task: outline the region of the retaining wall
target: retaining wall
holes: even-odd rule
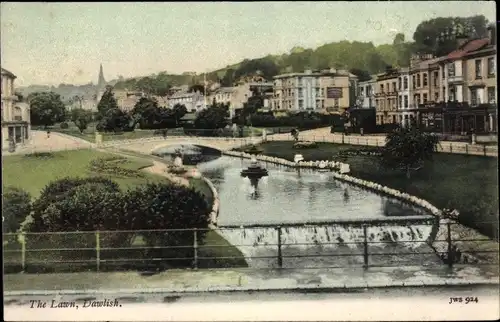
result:
[[[405,201],[428,211],[439,220],[439,224],[435,226],[428,241],[429,245],[438,253],[448,253],[448,244],[442,242],[447,240],[448,226],[446,225],[449,221],[457,225],[458,223],[448,218],[443,218],[443,212],[427,201],[403,192],[381,185],[377,183],[357,178],[344,174],[338,172],[342,167],[347,165],[340,162],[331,161],[303,161],[296,163],[285,159],[262,155],[251,155],[247,153],[236,151],[227,151],[222,154],[235,157],[248,158],[255,157],[257,160],[287,166],[314,169],[319,169],[320,162],[327,162],[327,168],[331,170],[334,177],[339,180],[346,182],[377,192],[385,194],[400,200]],[[462,253],[464,259],[468,261],[479,261],[476,257],[471,254]],[[452,245],[458,249],[458,245],[454,243]]]

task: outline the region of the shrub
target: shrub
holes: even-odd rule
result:
[[[127,192],[124,197],[124,216],[131,219],[129,229],[140,230],[164,229],[207,228],[210,210],[203,196],[194,190],[181,186],[166,184],[148,184]],[[185,247],[174,248],[148,249],[147,257],[164,258],[185,258],[183,259],[165,261],[164,266],[190,266],[192,261],[193,249],[187,246],[193,245],[193,232],[185,230],[180,231],[158,232],[147,232],[143,237],[148,246],[167,246],[171,247],[180,246]],[[197,238],[201,244],[206,231],[200,231]],[[134,220],[139,214],[141,220]]]
[[[12,233],[17,231],[30,213],[31,211],[31,198],[30,194],[22,189],[15,187],[9,187],[3,187],[2,209],[3,223],[3,233]]]
[[[91,171],[103,174],[107,174],[115,176],[134,177],[142,177],[145,175],[141,172],[133,169],[128,169],[118,166],[119,162],[117,162],[122,160],[120,159],[116,159],[108,160],[104,158],[99,158],[91,161],[89,167],[90,171]]]
[[[60,123],[60,128],[63,129],[68,129],[69,127],[69,126],[67,122],[64,122]]]
[[[70,231],[75,230],[74,221],[81,217],[97,205],[93,202],[88,205],[83,205],[81,200],[77,197],[85,198],[85,196],[81,197],[81,195],[86,193],[100,195],[107,193],[118,193],[120,190],[118,184],[106,178],[98,177],[93,177],[89,178],[65,178],[50,182],[42,191],[39,198],[33,204],[33,221],[30,226],[30,231],[38,232],[47,231]],[[78,213],[73,217],[72,212],[82,212],[80,216]],[[71,206],[71,203],[77,203],[79,206]],[[70,209],[66,214],[63,209]],[[76,195],[77,200],[71,199]],[[80,207],[84,207],[79,210],[75,208]],[[89,214],[90,218],[93,214]]]

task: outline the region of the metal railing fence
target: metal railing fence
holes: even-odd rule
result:
[[[391,227],[403,227],[388,223],[376,226],[361,223],[350,228],[351,239],[347,240],[334,236],[333,232],[338,231],[340,225],[300,225],[218,228],[216,232],[234,243],[221,242],[222,238],[214,238],[214,231],[207,229],[182,229],[135,231],[100,231],[3,234],[4,260],[5,273],[22,272],[72,272],[81,271],[148,270],[154,267],[195,269],[245,267],[247,262],[264,261],[264,267],[293,268],[310,268],[297,265],[305,260],[319,267],[363,267],[414,266],[423,263],[422,258],[431,259],[430,265],[452,265],[463,262],[465,252],[470,255],[468,264],[481,265],[498,265],[498,242],[474,235],[457,238],[452,234],[454,222],[436,224],[428,223],[417,224],[428,229],[433,233],[422,237],[419,232],[413,233],[409,230],[391,230]],[[456,245],[470,245],[461,251]]]

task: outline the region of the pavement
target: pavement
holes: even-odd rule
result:
[[[4,299],[4,319],[10,321],[93,321],[97,320],[108,321],[286,321],[435,321],[499,320],[499,287],[482,287],[446,287],[379,289],[367,289],[356,292],[323,293],[277,292],[239,293],[210,293],[176,296],[161,294],[148,295],[120,293],[102,296],[33,296],[15,299],[11,298]],[[88,307],[93,303],[106,301],[118,307]],[[50,308],[61,303],[75,303],[74,307],[55,309]]]
[[[56,132],[51,132],[49,137],[47,137],[47,133],[43,131],[37,131],[33,130],[31,140],[25,145],[17,146],[16,151],[12,153],[2,150],[2,155],[12,155],[39,152],[45,152],[69,150],[82,149],[89,149],[95,147],[95,144],[89,142],[80,138],[75,137]]]
[[[42,274],[4,274],[4,296],[67,294],[84,294],[141,293],[147,294],[158,293],[184,294],[189,293],[235,291],[308,290],[321,291],[348,290],[369,288],[406,287],[427,287],[449,285],[499,285],[498,267],[467,266],[463,265],[450,268],[444,265],[432,267],[374,267],[366,270],[362,268],[282,269],[232,269],[202,270],[171,270],[154,274],[143,274],[136,272],[93,272]]]

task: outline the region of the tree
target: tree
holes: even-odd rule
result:
[[[107,111],[119,108],[116,100],[114,96],[113,90],[111,86],[107,86],[107,87],[100,100],[97,106],[97,109],[100,116],[103,116],[107,114]]]
[[[411,170],[419,170],[423,165],[424,161],[432,159],[434,153],[437,149],[439,142],[438,136],[421,131],[415,124],[406,128],[398,126],[397,128],[388,134],[385,145],[382,149],[382,161],[384,165],[390,168],[405,170],[407,178],[410,178]]]
[[[186,106],[178,103],[179,104],[175,104],[172,110],[175,120],[176,128],[178,125],[179,120],[187,114],[187,110]]]
[[[227,119],[226,119],[228,111],[226,108],[216,107],[210,107],[199,112],[194,122],[195,128],[200,129],[208,129],[213,130],[217,129],[224,128],[228,123]]]
[[[190,85],[189,91],[190,93],[199,92],[204,95],[205,90],[204,85],[199,84],[195,84],[191,86]]]
[[[31,211],[31,198],[30,194],[22,189],[16,187],[12,187],[4,187],[3,192],[2,205],[3,227],[3,233],[13,233],[19,230],[22,223],[24,222]]]
[[[455,50],[458,46],[458,37],[477,38],[487,37],[487,27],[488,21],[483,15],[478,16],[462,17],[441,17],[421,22],[417,27],[413,35],[415,43],[415,49],[418,53],[427,54],[432,54],[436,56],[443,56]]]
[[[65,118],[66,110],[64,104],[61,99],[60,95],[53,92],[36,92],[28,95],[27,99],[30,105],[30,109],[31,125],[42,125],[46,127],[53,125],[57,122],[62,122]]]
[[[225,87],[232,87],[234,83],[234,76],[235,70],[231,68],[227,69],[221,81],[221,85]]]
[[[77,109],[73,109],[71,112],[71,121],[75,124],[82,134],[87,129],[88,125],[92,122],[93,118],[93,114],[91,111],[82,109],[83,108],[79,108]]]
[[[151,126],[156,123],[160,123],[160,117],[158,109],[158,102],[154,99],[149,98],[145,97],[141,97],[139,101],[135,105],[130,114],[131,116],[134,128],[136,124],[140,123],[142,127],[146,128]]]
[[[116,100],[113,93],[113,89],[111,86],[107,86],[105,91],[98,104],[97,109],[98,111],[96,119],[99,121],[96,127],[97,131],[113,131],[126,130],[133,129],[133,125],[132,118],[118,107]]]

